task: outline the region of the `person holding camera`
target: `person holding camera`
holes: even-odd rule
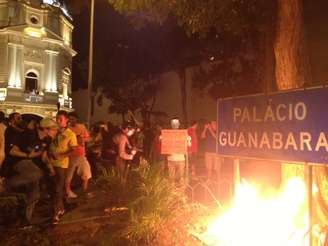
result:
[[[206,124],[205,124],[204,128],[201,134],[201,138],[205,140],[205,165],[207,174],[207,178],[208,180],[214,177],[214,172],[215,174],[217,179],[219,178],[221,165],[221,161],[216,152],[217,130],[217,123],[216,121],[212,121]]]
[[[38,123],[35,119],[31,119],[26,121],[26,127],[22,135],[25,142],[25,147],[28,152],[37,151],[41,151],[42,153],[41,155],[31,159],[43,172],[43,174],[47,177],[47,181],[49,181],[49,176],[54,176],[54,170],[52,166],[49,162],[48,156],[48,152],[50,144],[52,140],[56,135],[58,131],[58,127],[55,121],[49,118],[44,118]]]
[[[5,173],[7,188],[8,186],[9,191],[20,192],[27,194],[24,206],[23,204],[22,218],[24,223],[30,224],[32,217],[35,205],[38,201],[40,196],[39,183],[40,180],[43,175],[42,171],[40,167],[46,163],[48,163],[47,158],[47,143],[46,139],[49,137],[54,137],[57,133],[56,124],[48,121],[51,119],[45,119],[40,122],[41,127],[36,129],[36,135],[33,137],[28,137],[20,126],[22,125],[22,119],[19,113],[14,113],[9,116],[10,120],[10,125],[5,132],[6,156],[5,164],[7,168]],[[49,172],[53,174],[53,170],[50,167]]]
[[[117,155],[115,160],[115,164],[122,182],[125,183],[127,178],[128,172],[128,166],[127,161],[131,161],[134,157],[137,152],[137,151],[133,149],[129,141],[129,137],[130,137],[134,134],[135,130],[134,126],[129,122],[124,122],[121,128],[121,132],[117,134],[113,137],[113,142],[115,143],[117,150]]]

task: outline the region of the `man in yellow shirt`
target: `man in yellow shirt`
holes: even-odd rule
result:
[[[50,147],[51,162],[55,170],[55,183],[54,206],[54,215],[53,222],[58,223],[59,219],[64,213],[64,203],[63,205],[65,183],[67,170],[69,166],[69,158],[72,154],[78,145],[76,136],[74,132],[68,128],[68,122],[69,120],[67,111],[59,111],[56,116],[56,120],[59,127],[59,133],[53,141]]]

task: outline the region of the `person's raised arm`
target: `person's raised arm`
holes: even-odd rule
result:
[[[209,125],[207,124],[205,124],[203,130],[201,134],[201,139],[205,139],[206,137],[206,133],[208,128],[209,130]]]
[[[208,128],[210,133],[212,136],[212,137],[216,139],[217,138],[216,131],[214,131],[212,127],[210,127]]]

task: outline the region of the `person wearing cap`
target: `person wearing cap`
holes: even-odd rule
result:
[[[130,137],[134,134],[135,130],[133,125],[129,122],[124,122],[121,127],[121,132],[117,134],[113,137],[114,144],[115,142],[117,155],[115,160],[115,164],[119,174],[120,178],[123,183],[126,182],[128,171],[127,161],[132,160],[135,154],[136,154],[136,150],[133,150],[133,149],[129,141],[129,137]]]
[[[39,126],[40,124],[40,128],[46,133],[46,135],[51,137],[52,138],[56,136],[59,128],[58,124],[52,119],[50,118],[45,118],[41,120]]]
[[[44,155],[42,159],[43,164],[46,164],[49,172],[50,176],[54,176],[55,172],[53,167],[50,162],[49,149],[51,143],[53,139],[55,139],[58,133],[59,128],[57,123],[53,120],[49,118],[45,118],[40,121],[39,128],[38,126],[37,131],[39,138],[39,145],[34,147],[45,151],[43,153]]]
[[[40,181],[41,195],[41,200],[43,197],[47,198],[53,195],[54,182],[53,178],[55,174],[54,169],[50,162],[49,153],[49,148],[52,141],[56,136],[58,132],[58,127],[57,123],[53,120],[49,118],[45,118],[38,122],[35,123],[35,129],[31,128],[25,130],[24,134],[28,140],[29,137],[33,143],[32,147],[33,149],[43,151],[42,157],[32,158],[33,162],[41,169],[43,173],[43,177]]]

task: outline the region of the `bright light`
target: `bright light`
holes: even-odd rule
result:
[[[71,18],[71,17],[66,7],[57,0],[43,0],[43,3],[46,4],[51,5],[57,7],[58,7],[62,10],[65,15]]]
[[[60,6],[59,2],[56,0],[43,0],[43,3],[46,4],[57,6]]]
[[[28,35],[32,37],[40,38],[45,35],[46,35],[45,28],[42,27],[40,30],[40,28],[28,27],[24,29],[24,32]]]
[[[62,7],[61,8],[61,9],[65,15],[70,17],[70,15],[67,9],[68,8]]]
[[[5,101],[5,99],[7,95],[7,89],[5,88],[0,88],[0,101]]]
[[[306,189],[303,180],[296,178],[290,180],[281,194],[276,195],[272,195],[268,198],[260,197],[255,187],[245,182],[238,186],[233,206],[225,213],[215,216],[209,223],[206,231],[197,235],[196,236],[207,245],[216,246],[305,246],[309,245],[309,240],[306,235],[309,227],[307,208]]]

